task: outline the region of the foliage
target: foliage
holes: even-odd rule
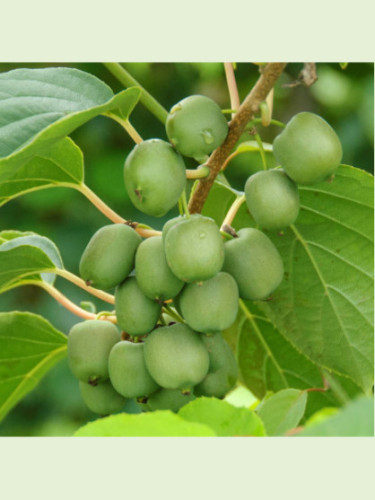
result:
[[[75,436],[282,436],[373,435],[373,374],[373,176],[361,169],[341,164],[334,177],[310,186],[299,186],[300,212],[296,221],[287,228],[263,231],[279,251],[284,267],[284,279],[268,300],[240,301],[236,321],[223,333],[235,353],[242,383],[259,401],[254,407],[239,407],[216,398],[199,397],[183,406],[176,415],[169,411],[142,412],[142,404],[135,403],[122,413],[89,423],[78,430]],[[5,211],[23,194],[30,204],[27,211],[38,212],[37,200],[43,199],[47,188],[70,188],[81,193],[114,222],[139,221],[137,231],[144,237],[165,222],[129,209],[129,197],[125,190],[113,198],[124,201],[126,220],[111,209],[87,186],[95,177],[88,169],[85,176],[83,149],[78,146],[84,130],[98,122],[103,115],[118,123],[136,141],[138,133],[128,119],[134,115],[137,129],[137,104],[144,89],[136,86],[114,93],[106,83],[92,74],[75,68],[22,68],[0,74],[0,203]],[[0,294],[32,284],[46,291],[68,309],[86,318],[95,319],[97,309],[111,317],[111,307],[108,295],[91,289],[67,270],[79,268],[77,260],[70,250],[70,234],[60,232],[55,221],[53,231],[30,231],[30,213],[20,225],[11,215],[8,227],[0,227]],[[4,418],[66,354],[67,337],[41,316],[27,312],[0,312],[0,418]],[[272,164],[272,139],[267,128],[263,129],[265,140],[260,139],[256,119],[250,124],[255,130],[257,141],[250,141],[243,134],[232,152],[233,164],[218,176],[205,202],[202,214],[212,218],[220,228],[233,203],[242,196],[241,162],[248,154],[263,160],[255,170]],[[70,301],[62,292],[65,287],[56,276],[63,276],[98,297],[88,306],[77,307],[74,292]],[[244,202],[230,223],[235,232],[248,226],[258,228]],[[109,165],[103,182],[96,180],[96,186],[119,185]],[[73,220],[81,219],[84,205],[74,200],[71,204]],[[88,239],[91,227],[104,222],[91,223],[91,213],[87,208],[85,235]],[[179,316],[178,303],[163,312]],[[67,333],[73,319],[66,317],[61,328]],[[239,181],[231,182],[237,164],[240,172]],[[186,199],[180,198],[180,212],[186,212]],[[326,416],[326,408],[339,408],[333,416]],[[190,195],[194,197],[194,180],[189,182]],[[91,164],[93,154],[88,146],[86,156]],[[45,205],[55,206],[52,196]],[[19,201],[20,212],[28,208]],[[187,166],[198,166],[188,158]],[[319,415],[316,423],[309,417]],[[77,232],[75,239],[84,237]]]

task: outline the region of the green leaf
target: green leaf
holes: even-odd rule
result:
[[[227,394],[224,399],[226,401],[233,406],[241,408],[242,407],[246,408],[250,408],[254,403],[257,403],[257,398],[245,387],[240,385]]]
[[[294,389],[286,389],[280,391],[277,393],[264,400],[256,409],[257,413],[263,422],[268,436],[279,436],[284,435],[287,431],[296,427],[303,416],[305,411],[307,399],[307,395],[306,391],[301,391]]]
[[[130,114],[139,99],[141,91],[138,87],[133,87],[114,95],[111,89],[103,82],[91,74],[72,68],[60,67],[62,68],[18,69],[0,74],[0,170],[3,164],[11,164],[16,166],[25,159],[47,150],[55,143],[68,135],[78,127],[100,114],[106,113],[110,111],[115,112],[125,118]]]
[[[342,70],[345,70],[347,68],[349,63],[345,62],[346,63],[339,63],[340,66]]]
[[[273,295],[272,300],[257,304],[285,338],[314,363],[331,371],[350,377],[367,393],[372,389],[374,374],[373,333],[373,177],[364,171],[342,164],[332,182],[328,181],[309,187],[299,187],[300,193],[301,211],[294,226],[282,232],[270,231],[266,232],[278,249],[284,262],[285,278]],[[230,206],[235,196],[222,185],[217,185],[208,206]],[[240,209],[233,224],[236,229],[255,225],[244,204]],[[220,209],[216,220],[221,224],[222,214]]]
[[[323,387],[323,379],[318,367],[301,354],[282,336],[265,315],[253,302],[242,302],[243,306],[232,329],[237,327],[237,358],[242,380],[258,399],[262,399],[268,391],[276,392],[282,389],[291,388],[305,389],[315,387]]]
[[[100,437],[160,437],[205,436],[214,437],[215,433],[208,426],[198,423],[193,423],[189,422],[169,411],[156,411],[151,413],[145,413],[136,415],[132,414],[120,414],[107,417],[89,423],[77,430],[74,435],[81,437],[87,436]]]
[[[321,437],[329,436],[336,437],[353,437],[374,436],[374,397],[361,397],[351,402],[339,412],[333,416],[315,424],[307,427],[296,435],[304,437],[308,436]]]
[[[178,415],[191,422],[199,422],[212,428],[215,432],[217,436],[265,436],[263,425],[261,421],[255,413],[245,408],[241,408],[235,407],[225,401],[213,398],[200,397],[181,408]]]
[[[22,312],[12,312],[8,313],[0,313],[0,420],[27,394],[34,389],[44,375],[61,359],[66,355],[66,347],[67,339],[65,335],[56,329],[46,320],[42,317],[34,314]]]
[[[0,206],[21,195],[35,190],[53,187],[75,187],[82,184],[84,176],[83,156],[79,147],[69,138],[64,138],[52,146],[46,151],[40,153],[32,158],[19,163],[17,167],[11,163],[7,164],[0,164]]]
[[[53,284],[55,277],[53,270],[57,268],[63,268],[62,260],[59,251],[53,242],[47,238],[30,232],[25,233],[13,231],[5,231],[0,233],[0,238],[8,240],[0,244],[0,293],[14,287],[19,280],[27,276],[31,279],[42,280],[49,284]]]

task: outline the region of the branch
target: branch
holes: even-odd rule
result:
[[[285,67],[286,63],[270,63],[262,69],[261,76],[251,91],[242,104],[234,117],[229,124],[229,131],[226,139],[222,145],[214,151],[206,164],[210,169],[210,175],[205,179],[200,180],[189,204],[189,209],[190,213],[199,213],[202,209],[209,192],[217,176],[226,160],[245,128],[247,124],[258,110],[261,102],[265,100],[271,90]]]

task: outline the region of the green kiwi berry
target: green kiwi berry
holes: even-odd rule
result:
[[[283,262],[277,249],[270,239],[261,231],[254,228],[245,228],[238,231],[238,237],[227,241],[225,244],[225,259],[223,270],[233,276],[237,283],[239,290],[239,294],[241,298],[251,300],[260,300],[268,298],[273,291],[278,287],[282,280],[284,272]]]
[[[222,398],[235,386],[238,378],[238,369],[236,360],[231,348],[219,332],[211,336],[202,336],[202,339],[208,351],[210,360],[209,371],[206,377],[194,389],[194,393],[198,396],[204,396]]]
[[[177,413],[179,409],[195,399],[196,399],[192,393],[188,394],[183,394],[182,390],[174,389],[160,389],[152,395],[148,400],[148,404],[149,408],[153,411],[160,410],[169,410]]]
[[[94,385],[99,382],[106,380],[109,376],[108,369],[108,360],[109,354],[113,346],[121,340],[120,334],[116,327],[110,322],[103,320],[87,320],[74,325],[71,329],[68,335],[67,352],[69,366],[74,376],[85,383],[90,383]]]
[[[137,398],[150,395],[156,391],[159,387],[155,381],[153,380],[146,367],[144,359],[144,343],[134,343],[127,341],[121,341],[113,347],[110,353],[108,365],[109,369],[109,375],[112,385],[118,393],[127,398]]]
[[[162,388],[169,389],[173,389],[190,390],[206,376],[209,366],[209,358],[207,350],[199,334],[186,325],[181,323],[177,323],[171,326],[168,326],[155,329],[146,339],[144,352],[146,365],[152,377]]]
[[[123,224],[112,224],[103,227],[96,232],[90,240],[82,255],[79,268],[81,277],[92,286],[105,290],[113,288],[123,281],[129,274],[134,267],[135,255],[138,246],[142,241],[140,236],[130,226]]]
[[[168,115],[166,123],[166,130],[168,138],[173,145],[182,155],[195,158],[198,162],[203,162],[210,153],[222,144],[228,133],[228,124],[219,106],[211,99],[202,95],[192,95],[182,100],[173,106]]]
[[[341,143],[336,133],[328,123],[322,118],[314,113],[306,112],[301,112],[293,117],[288,123],[283,131],[278,135],[274,141],[273,148],[274,154],[277,160],[291,179],[298,184],[305,185],[310,185],[315,184],[324,180],[335,172],[342,160],[342,148]]]
[[[216,332],[230,327],[235,320],[238,310],[238,287],[235,280],[230,274],[223,272],[219,272],[216,276],[205,281],[187,284],[179,297],[179,307],[184,318],[189,326],[198,332]]]
[[[135,271],[138,284],[143,293],[149,298],[164,301],[175,297],[182,289],[184,282],[175,276],[168,265],[166,260],[162,238],[160,235],[144,240],[138,248],[136,255]]]
[[[186,175],[184,162],[181,156],[174,149],[170,144],[159,139],[150,139],[137,144],[128,156],[124,166],[124,177],[125,185],[131,201],[135,207],[144,213],[157,217],[161,217],[176,205],[180,196],[186,185]]]
[[[119,327],[131,336],[140,336],[149,333],[155,326],[159,318],[161,311],[161,304],[147,297],[141,290],[138,284],[135,276],[130,276],[125,282],[118,286],[115,291],[115,307],[117,319]]]
[[[80,381],[79,384],[80,392],[83,400],[89,410],[101,416],[105,416],[120,411],[123,407],[126,401],[124,397],[117,393],[109,381],[105,381],[95,386]]]
[[[181,280],[186,282],[190,282],[206,280],[212,277],[220,271],[224,260],[224,245],[220,231],[214,220],[207,217],[198,216],[187,218],[168,227],[168,231],[164,240],[164,247],[166,258],[168,265],[174,274]]]
[[[274,169],[266,171],[260,171],[249,177],[245,185],[245,194],[247,206],[252,216],[259,226],[265,229],[276,230],[284,228],[294,223],[299,213],[299,195],[298,188],[295,182],[290,179],[282,169]]]

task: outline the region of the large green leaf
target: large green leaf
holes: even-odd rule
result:
[[[59,251],[52,241],[45,237],[35,234],[29,232],[25,233],[13,231],[5,231],[0,233],[0,237],[4,240],[0,245],[0,293],[14,287],[18,282],[24,278],[40,280],[41,279],[49,284],[53,284],[55,277],[53,270],[57,268],[63,268],[62,260]]]
[[[361,397],[350,403],[340,411],[334,415],[318,423],[307,426],[296,436],[326,437],[324,436],[347,437],[355,437],[374,436],[374,397]]]
[[[13,164],[6,164],[0,165],[0,206],[4,204],[12,199],[28,192],[51,187],[76,187],[83,183],[84,175],[83,156],[81,151],[77,145],[69,138],[65,138],[52,145],[48,150],[39,153],[30,159],[20,162],[16,169]]]
[[[294,226],[281,233],[271,231],[267,233],[279,250],[285,266],[285,279],[273,295],[272,300],[257,304],[279,331],[303,354],[317,365],[350,377],[367,392],[372,388],[374,375],[373,348],[373,177],[367,173],[349,166],[341,165],[333,182],[325,182],[309,187],[300,187],[301,211]],[[214,205],[229,207],[235,196],[225,185],[216,186],[208,205],[208,214],[215,217]],[[236,229],[254,224],[244,204],[233,222]]]
[[[9,313],[0,313],[0,420],[28,393],[33,389],[47,372],[51,368],[66,355],[66,336],[57,330],[45,319],[37,315],[23,312],[11,312]]]
[[[14,168],[25,159],[47,150],[56,142],[65,137],[78,127],[100,114],[110,112],[116,112],[126,119],[138,101],[141,92],[139,88],[133,87],[114,95],[111,89],[103,82],[91,74],[76,69],[63,67],[38,69],[18,69],[7,72],[0,73],[0,169],[5,165],[11,164]]]
[[[278,392],[265,399],[257,408],[257,412],[264,424],[267,434],[271,436],[279,436],[283,435],[288,431],[296,427],[304,415],[307,399],[307,395],[306,391],[301,391],[294,389],[286,389]]]
[[[214,431],[209,427],[203,424],[193,422],[189,422],[169,411],[155,411],[157,412],[138,414],[120,414],[107,417],[89,423],[77,430],[74,435],[80,437],[85,437],[89,436],[98,437],[172,437],[193,436],[202,437],[206,436],[211,437],[215,436]]]
[[[291,388],[304,389],[323,386],[323,380],[322,375],[318,367],[295,349],[277,330],[268,318],[254,303],[244,302],[237,319],[231,329],[237,328],[237,358],[242,380],[251,391],[261,400],[268,391],[276,392],[282,389]]]
[[[218,436],[265,436],[263,424],[257,415],[248,409],[233,406],[227,402],[214,398],[200,397],[181,408],[178,414],[185,419],[191,422],[195,422],[204,424],[212,428]]]

